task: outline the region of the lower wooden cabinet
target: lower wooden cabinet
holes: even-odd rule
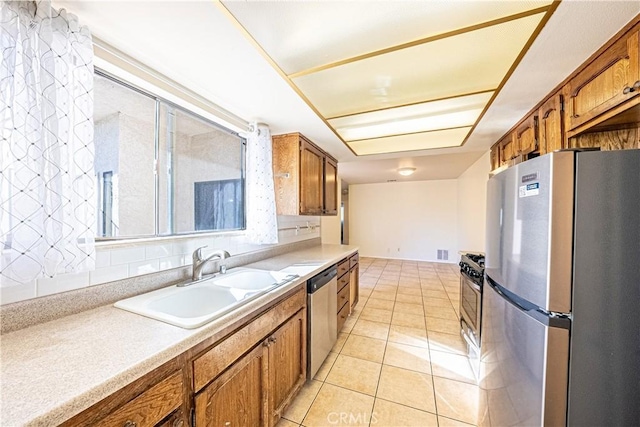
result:
[[[209,338],[67,421],[64,426],[89,425],[93,426],[152,427],[187,427],[191,425],[192,416],[197,426],[225,427],[254,426],[271,427],[275,425],[288,405],[305,383],[306,375],[306,288],[302,283],[297,289],[261,314],[225,333],[225,337]]]
[[[337,331],[340,332],[347,318],[353,310],[358,301],[359,295],[359,255],[357,252],[353,255],[344,259],[338,263],[337,310]]]
[[[306,379],[306,312],[301,310],[276,331],[272,336],[268,338],[266,344],[268,351],[268,389],[269,403],[268,407],[272,425],[275,425],[294,396],[303,385]]]
[[[269,426],[268,405],[268,392],[269,388],[268,375],[268,353],[267,342],[263,345],[259,345],[247,355],[243,357],[195,396],[195,422],[198,427],[205,426],[215,427],[232,426]]]

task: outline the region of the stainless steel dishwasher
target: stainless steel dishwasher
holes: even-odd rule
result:
[[[313,378],[333,347],[337,339],[337,269],[335,265],[307,281],[308,316],[307,372],[308,378]]]

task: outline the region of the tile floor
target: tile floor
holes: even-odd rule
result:
[[[458,333],[459,276],[457,265],[368,258],[360,258],[360,299],[356,308],[345,324],[331,353],[313,380],[309,380],[286,412],[277,427],[306,426],[373,426],[377,427],[406,426],[466,426],[476,424],[477,398],[478,391],[466,354],[466,348]]]

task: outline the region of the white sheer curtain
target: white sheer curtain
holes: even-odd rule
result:
[[[10,286],[28,282],[40,277],[93,269],[95,261],[94,237],[96,202],[94,176],[93,113],[93,55],[91,35],[85,27],[80,27],[75,16],[53,9],[49,1],[0,1],[0,51],[3,55],[0,70],[0,251],[0,286]]]
[[[246,163],[246,208],[247,216],[246,233],[248,238],[252,243],[263,244],[269,244],[278,243],[278,231],[272,161],[272,141],[270,131],[267,125],[254,123],[252,125],[253,130],[247,138]]]

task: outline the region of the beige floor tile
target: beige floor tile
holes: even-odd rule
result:
[[[478,387],[474,385],[439,377],[434,377],[434,386],[438,411],[438,415],[476,425],[478,407]]]
[[[297,423],[292,422],[284,418],[281,418],[276,425],[276,427],[299,427],[299,424]]]
[[[456,420],[440,416],[438,416],[438,421],[439,427],[473,427],[473,425],[469,424]]]
[[[322,385],[322,381],[310,380],[312,381],[307,381],[299,393],[284,413],[283,417],[296,423],[295,425],[300,424],[303,420]]]
[[[360,287],[359,292],[359,298],[361,299],[364,297],[368,298],[370,295],[372,291],[372,289],[368,289],[366,288]]]
[[[417,304],[422,304],[423,302],[421,295],[406,294],[405,294],[398,292],[396,295],[396,302],[401,302]],[[418,290],[421,294],[421,292],[418,288]]]
[[[381,364],[340,354],[337,359],[327,377],[325,382],[369,395],[374,396],[376,392],[381,369]]]
[[[389,324],[391,323],[392,313],[391,311],[365,307],[362,311],[361,315],[360,315],[359,319],[361,319],[380,322]]]
[[[377,392],[376,397],[422,410],[436,413],[435,398],[433,387],[432,375],[391,366],[383,365]]]
[[[397,292],[379,291],[374,289],[371,294],[369,298],[395,301],[396,293]]]
[[[379,363],[382,363],[383,358],[386,345],[386,340],[377,339],[351,334],[346,341],[345,345],[342,349],[341,354],[357,358],[371,361]]]
[[[467,349],[466,344],[459,334],[455,335],[433,331],[428,331],[428,335],[429,347],[431,350],[448,352],[458,354],[467,355]]]
[[[467,383],[476,384],[476,380],[467,356],[432,350],[430,353],[430,357],[433,375]]]
[[[459,321],[455,320],[427,317],[426,320],[426,326],[428,331],[433,331],[452,334],[458,334],[461,328]]]
[[[397,277],[389,277],[381,276],[378,280],[376,286],[385,286],[396,287],[398,286],[399,278]]]
[[[425,327],[425,320],[422,315],[410,314],[406,314],[398,311],[394,311],[392,319],[391,324],[402,326],[421,328]]]
[[[349,335],[348,333],[340,332],[338,335],[336,342],[331,350],[333,352],[340,353]]]
[[[359,319],[350,333],[353,334],[373,338],[385,340],[388,338],[390,325],[383,323],[371,321],[364,319]]]
[[[345,333],[350,333],[350,332],[355,324],[359,318],[360,317],[349,316],[346,320],[340,332]]]
[[[426,317],[446,319],[454,321],[458,321],[459,319],[455,311],[452,307],[425,307],[425,311]]]
[[[428,342],[427,333],[425,328],[414,328],[396,325],[391,325],[389,332],[388,341],[424,348],[428,348]]]
[[[424,315],[424,309],[422,304],[418,304],[402,302],[396,302],[394,308],[394,312],[404,313],[405,314]]]
[[[423,411],[380,399],[376,399],[372,416],[371,425],[378,426],[391,426],[414,427],[421,427],[438,426],[437,417],[435,414]]]
[[[398,287],[397,283],[393,285],[386,284],[382,284],[380,280],[374,289],[375,290],[386,292],[397,292]]]
[[[394,307],[394,301],[392,300],[370,298],[367,302],[366,306],[365,307],[369,308],[373,308],[385,310],[392,311]]]
[[[371,414],[373,410],[374,398],[370,396],[325,383],[318,394],[302,424],[307,427],[346,426],[359,426],[368,427],[371,418]]]
[[[448,300],[448,296],[445,290],[436,290],[427,288],[422,291],[423,295],[423,298],[435,298]]]
[[[423,303],[426,311],[430,307],[451,308],[453,308],[453,306],[449,299],[429,298],[423,298]]]
[[[431,368],[429,350],[425,348],[416,347],[397,343],[389,342],[386,349],[383,364],[389,365],[416,371],[431,374]]]
[[[401,294],[411,296],[413,296],[415,300],[419,300],[419,303],[422,304],[422,291],[420,287],[420,286],[415,287],[409,286],[399,286],[398,289],[397,294]]]
[[[335,361],[339,353],[330,352],[329,354],[318,370],[316,374],[313,379],[321,381],[325,380]]]

